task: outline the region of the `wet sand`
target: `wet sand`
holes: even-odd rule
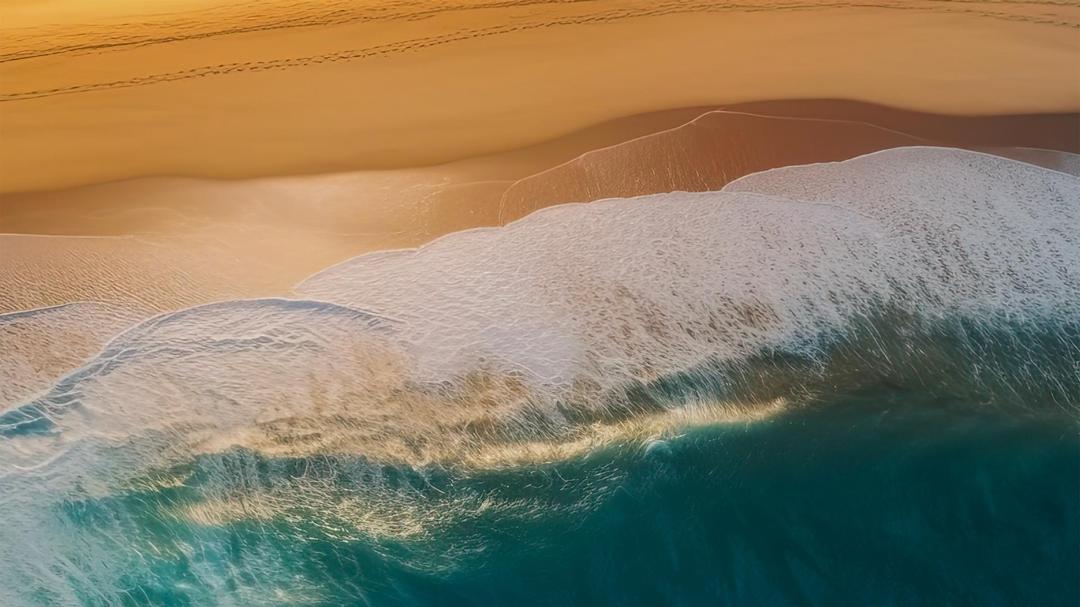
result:
[[[585,154],[569,162],[514,183],[504,194],[500,204],[500,221],[505,222],[521,218],[538,209],[562,203],[638,196],[657,192],[718,190],[731,180],[752,172],[785,165],[842,160],[884,148],[928,144],[928,140],[862,123],[814,119],[789,119],[719,111],[705,114],[686,125]]]
[[[1076,156],[1064,151],[1014,147],[1039,135],[1036,130],[1013,129],[1018,117],[988,117],[951,121],[928,115],[921,121],[904,112],[889,113],[876,109],[883,122],[902,123],[916,133],[935,133],[935,137],[920,136],[863,122],[820,118],[786,118],[722,110],[707,113],[685,125],[586,153],[571,161],[514,183],[505,191],[500,202],[499,223],[516,220],[536,210],[557,204],[676,191],[707,191],[720,189],[728,182],[751,173],[781,166],[838,161],[888,148],[917,145],[940,145],[983,150],[1070,173]],[[1046,132],[1039,143],[1057,145],[1057,134],[1080,122],[1080,116],[1060,119],[1058,129]],[[1032,122],[1040,122],[1047,117],[1031,117]],[[998,147],[978,145],[990,141]],[[943,123],[947,128],[933,128]]]
[[[237,178],[425,165],[524,146],[613,117],[678,107],[727,104],[761,99],[846,98],[947,114],[1071,112],[1080,107],[1080,6],[1051,2],[883,0],[871,3],[780,2],[776,1],[658,3],[654,0],[555,2],[527,0],[400,3],[351,1],[243,3],[227,6],[207,0],[173,1],[150,10],[130,1],[101,5],[59,0],[41,5],[17,2],[0,30],[0,167],[0,191],[42,190],[148,175]]]
[[[105,301],[163,311],[222,299],[282,295],[305,276],[349,257],[374,250],[414,247],[453,231],[505,223],[547,205],[666,191],[716,189],[746,173],[791,164],[838,160],[888,147],[930,143],[927,139],[851,121],[771,117],[716,110],[672,128],[670,123],[702,114],[697,108],[620,119],[530,148],[427,168],[229,181],[181,178],[146,178],[44,192],[0,195],[0,235],[0,269],[0,313],[84,301]],[[971,137],[1013,150],[1027,161],[1064,162],[1062,153],[1012,148],[1018,144],[1054,144],[1052,134],[1077,123],[1076,114],[1053,117],[1058,126],[1039,139],[1037,129],[1014,133],[1015,117],[988,117],[967,121],[946,144],[959,145]],[[911,115],[882,108],[862,108],[894,121]],[[942,117],[926,116],[909,127],[932,129]],[[815,112],[829,106],[813,101]]]

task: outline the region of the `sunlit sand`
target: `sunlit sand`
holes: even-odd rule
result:
[[[1070,111],[1080,106],[1078,62],[1080,7],[1053,2],[1013,3],[880,0],[871,4],[753,1],[732,4],[701,1],[659,4],[651,0],[624,0],[598,3],[481,2],[401,4],[378,2],[220,4],[211,2],[177,3],[166,8],[131,2],[89,5],[79,2],[19,3],[0,31],[0,103],[3,135],[1,191],[53,188],[140,176],[247,177],[431,164],[522,146],[614,117],[670,108],[789,98],[849,98],[935,112],[971,114]]]

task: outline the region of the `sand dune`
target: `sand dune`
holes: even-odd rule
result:
[[[228,4],[203,0],[148,4],[129,1],[90,5],[70,0],[8,5],[0,34],[1,192],[46,189],[141,176],[248,177],[422,165],[516,148],[616,116],[677,107],[727,104],[758,99],[847,98],[944,113],[1072,112],[1079,107],[1080,6],[1057,2],[878,0],[872,3],[760,0],[738,2],[629,0],[567,1],[517,0],[285,2]]]

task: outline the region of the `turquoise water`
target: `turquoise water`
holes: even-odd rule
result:
[[[762,420],[683,426],[661,440],[619,439],[560,461],[478,470],[377,464],[358,456],[271,457],[242,449],[203,455],[110,497],[65,501],[55,513],[65,526],[106,550],[125,605],[1013,605],[1076,605],[1080,597],[1080,430],[1076,420],[1078,383],[1073,370],[1080,344],[1075,326],[995,331],[963,323],[929,336],[867,335],[838,344],[825,361],[774,354],[743,370],[757,379],[748,392],[779,381],[796,405]],[[714,368],[641,389],[636,398],[658,402],[715,392]],[[115,598],[95,595],[93,577],[66,579],[87,605],[105,605]],[[36,599],[48,605],[54,598],[43,591]]]

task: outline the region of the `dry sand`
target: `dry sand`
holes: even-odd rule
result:
[[[891,0],[864,2],[567,0],[286,1],[228,3],[200,0],[82,2],[78,0],[8,1],[0,30],[0,192],[48,189],[140,176],[248,177],[422,165],[519,147],[616,116],[677,107],[724,104],[761,99],[848,98],[936,112],[969,114],[1074,111],[1080,107],[1080,7],[1071,2]]]

